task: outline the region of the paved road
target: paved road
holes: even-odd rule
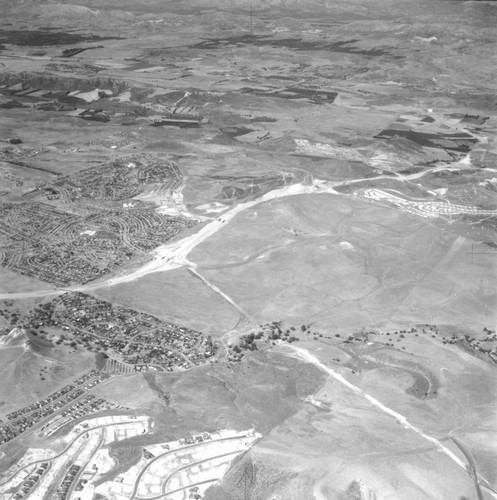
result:
[[[80,479],[86,468],[95,455],[100,449],[103,443],[105,436],[105,432],[100,432],[99,439],[97,445],[92,452],[90,456],[86,461],[84,465],[83,465],[75,476],[67,493],[65,498],[70,499]]]
[[[168,484],[173,477],[180,472],[188,469],[197,465],[200,465],[215,459],[236,455],[245,451],[244,449],[232,452],[210,457],[181,467],[177,469],[166,477],[163,483],[162,490],[166,489]],[[137,497],[137,500],[155,500],[174,494],[176,490],[172,490],[153,497]],[[187,489],[195,486],[196,482],[192,484],[187,486],[182,487],[181,490]],[[219,478],[214,479],[217,481]]]
[[[39,408],[35,408],[35,409],[29,412],[21,414],[19,417],[5,421],[6,424],[14,424],[23,418],[28,417],[34,413],[41,411],[46,407],[44,406],[50,406],[57,403],[62,399],[67,397],[79,390],[83,390],[84,394],[70,400],[60,408],[51,414],[45,417],[38,421],[35,425],[49,418],[53,418],[54,414],[58,413],[64,409],[69,405],[73,405],[75,402],[80,400],[83,396],[88,395],[88,391],[91,390],[84,387],[87,384],[94,381],[99,377],[96,376],[89,379],[80,386],[76,386],[71,390],[51,401],[45,405]],[[74,380],[71,384],[74,384]],[[47,398],[51,396],[49,395]]]
[[[149,462],[145,466],[140,472],[137,477],[135,483],[134,488],[129,500],[133,500],[136,498],[137,492],[141,479],[151,465],[155,462],[167,456],[184,450],[193,448],[209,444],[213,442],[218,442],[234,440],[249,436],[235,436],[233,437],[223,438],[206,441],[202,443],[196,443],[191,445],[185,446],[179,449],[173,450],[168,451],[154,458]]]
[[[385,178],[402,182],[410,182],[422,174],[414,174],[403,176],[399,174],[394,177],[382,174],[368,179],[354,179],[340,183],[315,179],[309,184],[297,183],[273,190],[256,199],[240,203],[229,209],[217,218],[206,224],[196,233],[186,237],[176,242],[163,245],[151,252],[152,259],[139,268],[119,276],[115,276],[110,278],[85,285],[64,288],[56,290],[52,289],[29,292],[0,293],[0,300],[45,297],[56,295],[69,291],[77,291],[84,292],[115,285],[135,280],[152,273],[171,270],[190,264],[187,259],[188,254],[198,245],[209,238],[227,224],[239,213],[262,203],[280,198],[304,194],[322,194],[326,193],[341,195],[335,188],[360,183],[366,180],[369,182]],[[425,175],[433,169],[427,169],[422,175]]]
[[[327,181],[314,181],[312,185],[295,184],[276,189],[269,192],[257,199],[237,204],[219,217],[204,225],[199,231],[176,242],[163,245],[151,252],[152,260],[146,263],[140,268],[122,275],[80,286],[68,287],[57,290],[52,289],[31,292],[1,293],[0,300],[43,297],[60,294],[69,291],[78,291],[83,292],[136,280],[148,274],[175,269],[188,264],[187,255],[198,245],[209,238],[233,219],[237,214],[261,203],[279,198],[303,194],[322,193],[329,193],[340,194],[334,190],[335,183]]]
[[[63,451],[51,457],[38,460],[32,462],[22,467],[17,471],[6,481],[0,483],[0,487],[6,484],[19,474],[21,471],[39,463],[47,462],[51,462],[65,454],[73,445],[75,442],[90,431],[97,429],[103,428],[116,425],[122,425],[128,423],[128,422],[118,422],[111,424],[104,424],[87,429],[86,429],[75,437],[66,447]],[[129,422],[130,423],[143,422],[147,420],[142,420],[136,419]]]
[[[479,481],[479,477],[477,469],[476,464],[471,454],[469,453],[458,439],[451,435],[450,438],[456,445],[461,451],[467,459],[469,466],[469,472],[473,480],[475,487],[478,500],[486,500],[481,490]]]
[[[215,477],[217,478],[214,478],[195,483],[173,490],[172,490],[166,494],[153,498],[163,498],[166,496],[172,495],[176,493],[181,492],[194,487],[199,486],[210,483],[217,482],[219,478]],[[142,497],[138,497],[139,500]]]

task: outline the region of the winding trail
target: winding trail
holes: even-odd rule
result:
[[[59,289],[51,288],[44,290],[26,292],[0,293],[0,300],[13,299],[36,298],[58,295],[70,291],[84,292],[112,286],[136,280],[149,274],[171,270],[183,267],[195,267],[192,263],[188,261],[187,256],[197,246],[212,236],[239,213],[257,205],[280,198],[305,194],[332,194],[344,196],[334,188],[382,179],[396,180],[400,182],[407,182],[440,168],[436,167],[416,174],[404,175],[398,174],[394,177],[382,174],[377,176],[365,179],[361,178],[337,182],[314,179],[308,184],[300,183],[289,185],[270,191],[256,199],[240,203],[234,206],[215,219],[208,222],[196,233],[172,243],[161,245],[150,253],[151,259],[138,269],[126,271],[122,274],[87,284]]]
[[[433,444],[437,450],[445,455],[460,467],[474,480],[476,476],[476,472],[471,465],[465,463],[454,453],[450,449],[443,445],[441,441],[433,437],[428,435],[420,429],[409,422],[406,417],[387,407],[375,398],[368,394],[358,387],[351,383],[344,377],[318,360],[315,356],[305,349],[292,345],[288,345],[294,352],[294,357],[314,365],[327,373],[332,377],[355,393],[368,401],[375,407],[394,418],[405,428],[412,431],[425,440]],[[497,499],[497,495],[492,490],[487,488],[492,495]]]
[[[152,252],[153,259],[140,268],[122,276],[117,276],[100,283],[91,284],[84,287],[79,287],[87,290],[114,285],[135,280],[149,274],[174,269],[185,266],[190,268],[192,264],[187,259],[188,254],[197,246],[212,236],[239,213],[262,203],[279,198],[304,194],[323,193],[341,194],[334,190],[334,186],[338,183],[314,180],[312,185],[296,184],[273,190],[254,200],[237,204],[219,217],[208,223],[196,233],[173,243],[160,246]]]
[[[306,185],[300,183],[273,190],[256,199],[238,204],[233,207],[217,218],[206,224],[196,233],[173,243],[162,245],[151,252],[151,259],[141,267],[122,275],[80,286],[68,287],[64,289],[51,289],[29,292],[7,293],[0,293],[0,300],[45,297],[72,291],[84,292],[128,282],[133,281],[153,273],[166,271],[183,267],[192,267],[192,263],[187,260],[188,254],[197,246],[212,236],[239,213],[262,203],[284,197],[308,194],[330,193],[340,195],[333,186],[348,184],[343,182],[339,183],[326,181],[314,180],[312,184]]]

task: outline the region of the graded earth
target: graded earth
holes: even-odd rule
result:
[[[492,1],[400,0],[136,0],[0,0],[0,500],[497,500],[497,3]]]

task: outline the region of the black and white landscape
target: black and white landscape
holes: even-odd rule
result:
[[[497,498],[497,3],[492,1],[385,0],[0,0],[0,500],[491,500]]]

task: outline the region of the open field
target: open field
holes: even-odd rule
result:
[[[181,2],[113,0],[26,1],[0,0],[0,477],[0,500],[187,500],[491,500],[497,498],[497,321],[497,118],[495,98],[495,2],[396,1],[196,0]]]
[[[42,398],[66,384],[69,379],[76,378],[96,366],[95,355],[89,352],[80,351],[75,354],[73,349],[66,346],[55,346],[45,347],[42,343],[38,344],[36,339],[30,340],[22,332],[9,343],[0,347],[1,369],[1,378],[8,382],[1,385],[0,400],[1,400],[0,413],[4,415],[18,408]]]
[[[163,317],[216,336],[233,328],[238,323],[239,315],[230,305],[212,290],[204,285],[200,280],[183,269],[178,269],[162,273],[156,273],[133,282],[99,289],[95,292],[96,296],[109,300],[131,305],[156,316]]]
[[[492,325],[495,293],[486,286],[492,255],[480,255],[471,262],[471,246],[463,239],[447,235],[420,218],[402,214],[395,210],[371,206],[355,200],[345,200],[332,195],[309,196],[305,195],[263,205],[239,215],[231,224],[192,252],[190,259],[197,264],[199,272],[261,322],[283,317],[330,327],[349,328],[378,325],[409,318],[410,322],[418,322]]]
[[[11,293],[21,289],[26,291],[47,290],[47,284],[31,277],[21,275],[2,267],[0,270],[1,275],[0,282],[0,289],[1,293]]]
[[[495,434],[495,422],[488,421],[489,409],[495,403],[496,391],[492,380],[493,368],[451,347],[436,348],[424,339],[413,339],[408,347],[416,354],[409,354],[372,343],[369,355],[366,347],[360,355],[366,364],[358,372],[342,366],[344,353],[338,354],[342,362],[336,363],[336,342],[300,343],[338,375],[329,379],[302,409],[278,427],[233,470],[220,487],[214,489],[210,498],[243,498],[243,493],[236,486],[247,469],[253,469],[258,481],[247,482],[246,487],[252,496],[262,495],[265,488],[277,498],[299,491],[303,498],[345,498],[357,488],[373,498],[380,493],[386,498],[450,498],[455,484],[462,496],[473,497],[474,486],[471,478],[464,470],[465,458],[447,437],[460,437],[464,445],[474,442],[474,425],[492,441]],[[407,359],[423,369],[431,368],[440,380],[437,398],[414,401],[406,388],[412,381],[397,369],[380,376],[377,368],[370,369],[367,365],[380,361],[389,365],[404,366]],[[475,456],[480,456],[479,473],[489,485],[495,485],[496,478],[492,468],[495,461],[486,454],[486,447],[483,443]],[[469,398],[463,409],[459,404],[462,394]],[[290,348],[285,347],[278,353],[293,356]],[[462,368],[466,376],[452,376]],[[304,362],[312,362],[311,354]],[[477,423],[484,423],[485,431]]]
[[[257,470],[257,483],[249,482],[245,487],[255,495],[269,484],[272,494],[285,495],[290,490],[325,495],[338,494],[357,487],[373,492],[382,491],[388,499],[400,494],[413,499],[423,490],[430,499],[448,496],[454,484],[469,496],[474,488],[471,477],[448,457],[441,460],[435,443],[422,436],[433,436],[460,461],[465,457],[447,439],[454,437],[474,459],[484,485],[495,484],[493,461],[485,442],[485,435],[490,437],[495,433],[492,408],[496,394],[493,382],[494,365],[461,349],[461,345],[441,343],[449,335],[462,333],[448,326],[439,332],[422,324],[403,335],[390,335],[378,330],[350,340],[343,331],[339,338],[327,331],[324,336],[308,333],[296,335],[303,339],[313,334],[316,338],[299,342],[296,353],[288,346],[248,355],[242,362],[229,367],[225,363],[182,374],[152,374],[121,377],[96,389],[95,394],[117,404],[148,408],[155,417],[155,435],[171,440],[185,433],[227,427],[242,428],[250,422],[267,437],[229,473],[224,481],[205,497],[223,498],[227,491],[238,499],[241,490],[231,486],[246,466]],[[327,378],[323,366],[329,367],[343,379]],[[383,406],[371,408],[367,398],[373,398]],[[405,422],[423,431],[421,436],[411,429]],[[138,443],[129,441],[129,455]],[[428,398],[419,393],[420,389],[431,393]],[[118,455],[127,456],[122,444]],[[400,484],[393,479],[400,474],[403,479]],[[130,397],[130,390],[138,390],[138,394]],[[446,480],[448,473],[452,479],[450,487]],[[395,413],[394,419],[384,408]],[[437,481],[433,470],[439,470]],[[293,465],[288,470],[289,456]]]

